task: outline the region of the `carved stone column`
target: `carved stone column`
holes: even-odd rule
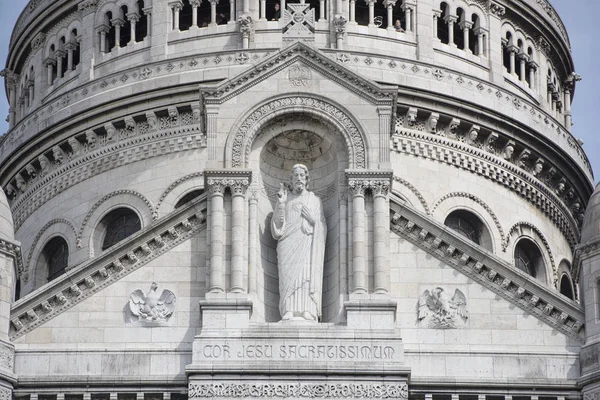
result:
[[[260,0],[260,20],[264,21],[265,19],[266,21],[266,0]]]
[[[134,44],[137,42],[136,31],[136,25],[137,23],[140,19],[140,14],[136,12],[131,12],[126,15],[128,19],[130,22],[130,38],[131,36],[130,44]]]
[[[406,32],[412,32],[414,29],[412,21],[413,17],[414,4],[410,4],[405,1],[402,6],[403,11],[404,9],[405,15],[405,20]]]
[[[478,56],[481,57],[487,57],[486,48],[485,49],[486,44],[486,40],[487,32],[484,28],[479,27],[474,29],[474,33],[477,37]]]
[[[106,36],[110,29],[111,28],[106,25],[101,25],[96,28],[96,30],[100,36],[100,42],[99,44],[101,53],[105,53],[108,51],[107,44]]]
[[[376,1],[377,0],[365,0],[366,4],[367,3],[369,11],[369,19],[368,26],[371,27],[375,27],[374,20],[374,5]]]
[[[470,51],[469,44],[469,30],[473,27],[473,23],[469,21],[462,21],[459,25],[463,32],[464,51],[466,52]]]
[[[355,23],[356,22],[355,18],[356,8],[356,0],[350,0],[349,18],[349,22]]]
[[[234,22],[236,21],[235,14],[236,16],[235,7],[235,0],[229,0],[230,17],[229,22],[233,23]]]
[[[47,85],[50,86],[53,84],[53,69],[55,64],[56,66],[56,60],[52,58],[47,58],[44,62],[45,65],[47,69]]]
[[[350,178],[348,182],[349,190],[352,196],[353,212],[353,237],[352,242],[353,256],[352,286],[351,293],[358,294],[367,294],[366,267],[366,253],[365,230],[365,190],[364,181]]]
[[[219,1],[220,0],[209,0],[211,8],[211,20],[209,24],[209,26],[215,26],[217,25],[216,18],[216,7]]]
[[[384,0],[384,6],[386,7],[387,15],[387,29],[391,31],[395,30],[394,26],[393,15],[393,8],[396,4],[396,0]]]
[[[125,21],[121,18],[112,18],[111,22],[115,28],[115,47],[119,48],[121,47],[120,38],[121,32],[121,28],[125,25]]]
[[[457,17],[453,15],[448,15],[444,17],[444,18],[448,25],[449,43],[447,44],[452,47],[456,47],[456,45],[454,42],[454,23],[456,23],[457,19]]]
[[[379,174],[378,178],[370,180],[370,186],[373,193],[374,201],[374,241],[373,245],[374,257],[374,292],[380,294],[388,293],[389,289],[388,284],[388,269],[389,227],[389,206],[388,195],[391,184],[392,172]]]
[[[346,27],[347,21],[345,17],[341,14],[336,14],[333,20],[333,24],[336,35],[336,47],[339,51],[343,49],[343,44],[344,36],[346,32]]]
[[[198,9],[200,5],[200,0],[190,0],[190,4],[192,7],[192,27],[198,27]]]
[[[144,7],[142,10],[146,16],[147,20],[147,37],[150,37],[152,33],[152,7]]]
[[[248,293],[256,293],[257,287],[257,254],[258,250],[257,246],[258,232],[258,189],[251,189],[249,201],[249,213],[248,236]]]
[[[66,54],[65,51],[61,50],[57,50],[54,54],[57,64],[57,78],[62,78],[63,76],[63,71],[62,73],[63,67],[63,59]]]
[[[232,212],[231,235],[231,291],[237,293],[245,292],[244,277],[244,226],[245,204],[245,197],[247,189],[250,183],[250,173],[246,176],[239,176],[231,179],[229,184],[232,195]]]
[[[528,60],[528,56],[527,55],[523,53],[519,53],[518,55],[519,63],[519,79],[522,81],[526,81],[526,64]]]
[[[538,69],[538,64],[535,62],[530,60],[528,63],[529,69],[529,81],[530,89],[535,91],[537,87],[536,82],[537,77],[536,76],[536,72]]]
[[[172,9],[173,22],[172,26],[174,31],[178,31],[180,30],[179,21],[179,16],[180,12],[183,8],[183,1],[181,0],[176,0],[168,3],[170,8]]]
[[[433,10],[433,38],[438,40],[439,42],[438,33],[438,21],[441,16],[441,10]]]
[[[509,45],[507,49],[509,51],[510,63],[510,73],[514,75],[517,75],[516,66],[516,55],[518,51],[517,47],[513,45]]]
[[[16,105],[16,99],[17,79],[17,75],[10,70],[6,69],[0,71],[0,76],[4,77],[8,90],[9,112],[9,130],[15,125],[16,113],[15,115]]]
[[[73,57],[74,51],[77,47],[77,43],[72,42],[65,44],[65,48],[67,51],[67,71],[72,71],[73,69]]]
[[[224,293],[224,248],[225,244],[223,240],[225,232],[224,203],[224,194],[226,186],[225,180],[221,178],[215,178],[209,177],[208,172],[205,173],[206,181],[206,187],[209,193],[210,209],[209,219],[211,228],[210,237],[210,259],[209,282],[209,291],[212,293]]]

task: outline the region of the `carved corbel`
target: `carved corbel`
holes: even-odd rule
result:
[[[104,125],[104,128],[107,134],[106,137],[106,142],[116,141],[117,137],[116,133],[116,129],[113,124],[109,122]]]
[[[460,119],[456,118],[452,118],[447,128],[447,134],[451,135],[455,137],[457,133],[457,129],[460,124]]]
[[[563,176],[559,181],[556,187],[556,190],[559,195],[562,195],[566,188],[566,180]]]
[[[25,180],[21,174],[19,173],[17,173],[15,177],[15,184],[17,188],[20,193],[24,193],[25,192],[27,188],[27,184]]]
[[[514,153],[515,147],[515,142],[511,140],[509,140],[502,150],[502,156],[505,160],[510,161],[512,161],[512,157]]]
[[[467,136],[467,143],[474,146],[478,143],[477,142],[479,135],[480,129],[481,129],[479,125],[473,125],[470,130]]]
[[[44,32],[38,32],[33,38],[31,43],[32,53],[34,53],[41,48],[42,48],[46,39],[46,36]]]
[[[547,173],[545,178],[545,182],[550,185],[553,179],[557,172],[555,168],[551,166]]]
[[[531,152],[527,149],[523,149],[519,155],[517,165],[521,168],[525,168],[527,167],[527,163],[531,154]]]
[[[111,24],[116,27],[122,27],[124,26],[126,22],[123,18],[117,17],[110,20]]]
[[[52,154],[54,159],[58,164],[62,164],[64,162],[65,158],[65,154],[63,150],[58,146],[56,146],[52,148]]]
[[[8,183],[4,189],[4,190],[9,200],[15,199],[13,198],[16,197],[16,190],[14,186],[10,183]]]
[[[541,158],[538,158],[535,162],[532,172],[533,176],[537,177],[540,175],[543,170],[545,161]]]
[[[429,131],[435,133],[436,131],[438,122],[440,117],[438,113],[431,113],[429,117],[427,122],[427,126]]]
[[[124,121],[126,126],[126,130],[130,132],[132,132],[134,131],[136,127],[136,123],[132,116],[128,116],[124,118]]]
[[[40,164],[41,169],[40,171],[40,175],[42,176],[49,172],[50,166],[50,162],[48,158],[44,155],[43,154],[37,157]]]
[[[81,153],[81,143],[74,137],[72,137],[68,139],[68,143],[71,148],[71,157],[76,157],[80,155]]]
[[[25,169],[30,177],[32,179],[36,179],[37,175],[37,171],[35,167],[31,164],[27,164],[25,168]]]
[[[168,111],[169,119],[172,124],[177,124],[179,119],[179,113],[177,107],[173,106],[169,106],[171,107],[168,107]]]
[[[149,111],[145,113],[145,114],[147,121],[150,130],[154,130],[158,127],[158,123],[156,115],[153,111]]]
[[[200,104],[197,102],[191,104],[192,112],[193,122],[197,124],[201,124],[202,110]]]
[[[417,119],[418,110],[416,108],[410,107],[412,108],[409,108],[406,114],[405,120],[407,124],[407,126],[411,128],[415,126]]]
[[[499,18],[502,18],[505,14],[506,11],[504,6],[494,2],[491,2],[489,6],[491,14]]]
[[[496,152],[496,143],[499,137],[500,136],[496,133],[492,132],[486,139],[485,143],[485,147],[487,151],[495,154]]]
[[[86,131],[85,136],[87,144],[88,149],[94,149],[97,143],[98,137],[98,136],[94,131],[90,130]]]

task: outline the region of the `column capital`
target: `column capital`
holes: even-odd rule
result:
[[[530,57],[526,53],[522,52],[517,53],[517,59],[527,62],[528,62]]]
[[[125,24],[125,20],[119,17],[117,17],[110,20],[110,21],[114,26],[123,27]]]
[[[57,62],[55,58],[54,58],[49,57],[44,60],[44,65],[47,67],[52,65],[56,65]]]
[[[145,14],[150,16],[152,13],[152,6],[148,6],[150,7],[144,7],[142,10],[144,13]]]
[[[183,7],[183,1],[181,0],[173,0],[175,1],[170,1],[168,4],[170,8],[175,9],[179,11],[181,11]]]
[[[97,33],[105,33],[105,34],[109,32],[111,27],[105,24],[101,24],[101,25],[96,26],[96,28],[95,28]]]
[[[219,170],[204,170],[205,186],[208,190],[210,194],[223,195],[228,187],[229,188],[233,196],[245,196],[248,188],[251,182],[252,171],[248,169],[230,169],[224,170],[219,169]]]
[[[202,0],[190,0],[190,5],[194,8],[196,8],[200,7],[201,1]]]
[[[59,49],[54,52],[54,57],[57,59],[64,57],[66,54],[67,53],[63,50]]]
[[[137,22],[139,21],[141,17],[139,13],[137,12],[129,12],[131,13],[127,13],[126,16],[128,20],[133,22]]]
[[[397,0],[384,0],[383,3],[383,4],[386,8],[393,7],[396,5]]]
[[[19,75],[14,73],[12,70],[6,69],[4,69],[0,71],[0,76],[4,78],[9,89],[13,86],[16,88],[17,82],[19,78]]]
[[[66,51],[74,51],[77,47],[77,43],[73,42],[68,42],[70,43],[66,43],[64,47]]]
[[[354,196],[363,196],[367,190],[370,190],[374,196],[387,196],[390,190],[393,173],[393,171],[389,170],[346,170],[346,174],[350,193]]]
[[[444,20],[448,23],[454,23],[458,21],[458,17],[455,15],[446,15],[445,17],[444,15]]]
[[[488,29],[483,27],[475,27],[473,31],[476,36],[480,36],[488,33]]]
[[[467,29],[471,29],[473,25],[473,22],[464,20],[466,21],[459,22],[459,26],[462,30]]]
[[[432,12],[434,17],[438,18],[442,16],[442,10],[438,9],[433,9]]]

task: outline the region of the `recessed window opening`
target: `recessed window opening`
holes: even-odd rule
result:
[[[447,3],[443,2],[440,6],[441,12],[441,16],[437,20],[437,30],[438,38],[441,42],[445,44],[449,44],[449,37],[448,24],[446,20],[449,13],[449,7]]]
[[[42,252],[42,256],[47,266],[48,275],[46,280],[49,282],[64,274],[67,266],[68,266],[68,246],[65,240],[61,237],[55,237],[46,244]]]
[[[460,49],[464,50],[465,48],[464,34],[461,28],[461,22],[465,21],[465,11],[461,8],[457,8],[457,21],[453,24],[454,36],[454,44]]]
[[[574,300],[574,297],[572,281],[566,273],[562,275],[560,282],[560,293],[572,300]]]
[[[544,267],[544,261],[541,252],[536,244],[531,239],[520,239],[515,246],[514,259],[514,265],[522,271],[536,278],[541,278]]]
[[[189,202],[198,197],[204,193],[204,189],[197,189],[199,190],[194,190],[190,192],[185,195],[176,203],[175,208],[176,209],[177,209]]]
[[[141,229],[141,223],[137,214],[129,208],[120,208],[119,209],[113,210],[102,219],[101,225],[105,227],[105,233],[102,246],[102,250],[105,250],[133,234]]]

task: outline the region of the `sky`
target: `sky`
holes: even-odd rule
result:
[[[600,13],[600,0],[550,0],[552,4],[562,19],[567,29],[570,39],[575,66],[575,71],[583,78],[577,85],[572,105],[573,125],[573,133],[576,138],[583,140],[583,145],[592,165],[596,182],[600,181],[600,135],[596,131],[598,125],[595,121],[595,117],[600,116],[600,75],[597,71],[597,67],[600,63],[600,25],[597,20]],[[14,24],[20,13],[27,4],[28,0],[0,0],[0,71],[5,66],[8,50],[8,45]],[[8,114],[8,105],[3,83],[0,87],[0,135],[8,130],[8,124],[3,120]]]

